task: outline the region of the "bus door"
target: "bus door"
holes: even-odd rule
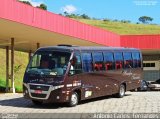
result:
[[[79,52],[75,52],[73,57],[71,61],[70,62],[71,65],[69,71],[69,77],[67,82],[68,84],[66,85],[71,86],[75,89],[76,88],[81,88],[81,98],[82,100],[87,98],[91,98],[94,97],[95,94],[96,96],[94,86],[94,82],[92,82],[93,77],[92,72],[92,66],[91,64],[92,62],[90,58],[91,54],[89,53],[85,53],[83,54],[83,58],[81,58],[81,54]],[[83,69],[82,66],[82,60],[80,59],[83,59]]]
[[[70,61],[70,66],[69,70],[68,75],[69,78],[68,78],[66,86],[68,87],[72,87],[73,89],[77,88],[81,88],[82,84],[81,78],[80,78],[82,74],[82,67],[81,56],[79,52],[75,52],[71,60]]]

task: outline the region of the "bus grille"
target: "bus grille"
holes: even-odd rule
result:
[[[49,85],[39,85],[33,84],[29,84],[30,91],[30,95],[32,98],[36,98],[39,99],[37,98],[42,99],[47,99],[49,95],[49,91],[50,87]]]
[[[30,89],[33,90],[37,90],[48,91],[49,90],[49,86],[37,85],[30,85]]]

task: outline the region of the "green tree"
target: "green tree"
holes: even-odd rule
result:
[[[44,10],[47,10],[47,6],[44,4],[39,4],[41,5],[36,7],[42,9]]]
[[[32,4],[28,1],[19,1],[21,2],[29,5],[32,6]]]
[[[65,10],[64,15],[65,16],[69,15]]]
[[[88,15],[84,14],[83,14],[80,16],[84,19],[91,19]]]
[[[148,16],[141,16],[139,19],[139,21],[145,24],[149,22],[153,21],[153,18],[152,18]]]

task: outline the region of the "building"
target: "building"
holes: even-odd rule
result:
[[[33,52],[38,48],[42,46],[48,46],[60,44],[70,44],[84,46],[96,46],[129,47],[140,48],[142,51],[144,57],[145,75],[144,75],[146,80],[155,80],[160,78],[160,35],[121,35],[108,31],[95,27],[85,24],[79,22],[59,15],[46,11],[36,8],[30,6],[19,2],[16,0],[1,0],[0,9],[0,48],[6,48],[6,56],[7,60],[6,65],[6,79],[8,82],[9,70],[9,47],[11,50],[11,73],[12,85],[14,88],[14,73],[13,69],[14,65],[14,50],[22,51],[24,52],[28,52],[29,56]]]

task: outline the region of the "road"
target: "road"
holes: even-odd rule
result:
[[[53,113],[51,114],[56,113],[160,113],[160,92],[153,91],[151,92],[126,92],[126,93],[125,97],[121,98],[116,98],[111,96],[103,97],[85,101],[83,101],[78,105],[75,107],[67,107],[67,105],[65,104],[45,104],[41,106],[35,106],[30,100],[24,99],[22,94],[0,94],[0,113]]]

